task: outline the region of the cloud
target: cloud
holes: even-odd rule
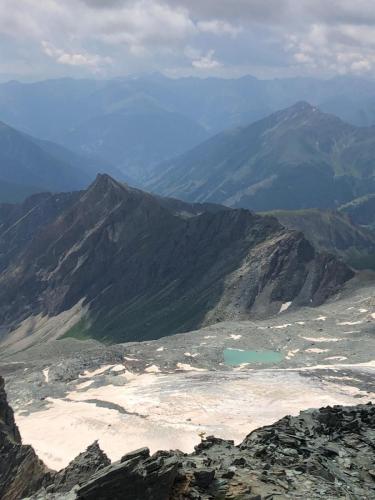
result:
[[[264,74],[303,74],[321,76],[346,73],[375,75],[375,17],[374,0],[241,0],[17,0],[17,9],[14,0],[1,0],[0,29],[1,68],[14,68],[14,74],[60,75],[64,68],[65,74],[82,75],[100,70],[108,76],[119,76],[125,73],[154,70],[186,69],[191,74],[219,70],[228,76],[251,71],[260,77]],[[186,56],[187,47],[195,47],[198,53],[194,58]]]
[[[180,43],[196,33],[197,28],[189,16],[187,11],[181,7],[173,8],[167,5],[150,0],[141,0],[129,5],[123,6],[117,10],[111,9],[100,15],[100,19],[97,19],[95,23],[99,39],[112,44],[126,44],[130,49],[139,53],[140,49],[154,48],[153,49],[169,47],[174,43]]]
[[[221,20],[213,19],[215,20],[203,21],[199,21],[197,24],[197,28],[203,33],[208,33],[216,35],[229,35],[233,37],[237,35],[242,31],[242,27],[232,25],[231,23]]]
[[[45,54],[50,57],[54,59],[57,63],[70,66],[84,66],[92,68],[99,70],[101,66],[112,63],[111,58],[107,57],[102,57],[96,54],[80,53],[68,52],[56,47],[51,43],[46,41],[42,41],[42,47]]]
[[[196,58],[193,58],[192,63],[192,67],[201,70],[210,70],[218,68],[221,66],[221,63],[214,58],[215,54],[215,50],[210,50],[203,54],[204,55],[199,54]]]
[[[375,26],[363,26],[342,24],[333,25],[319,24],[313,24],[306,33],[295,34],[286,36],[286,48],[293,56],[294,61],[312,71],[326,72],[330,74],[362,74],[375,72]]]

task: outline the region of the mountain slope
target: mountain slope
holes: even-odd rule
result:
[[[368,226],[373,229],[375,229],[375,194],[372,194],[355,199],[339,208],[340,212],[347,215],[357,224],[364,226]]]
[[[70,151],[59,145],[46,141],[39,140],[20,132],[5,124],[0,122],[0,201],[9,202],[21,200],[30,194],[45,191],[59,192],[76,190],[85,187],[94,179],[99,171],[105,171],[112,173],[121,178],[122,174],[114,167],[105,162],[86,158]]]
[[[276,217],[283,225],[289,229],[303,232],[305,236],[317,249],[335,254],[339,256],[350,265],[359,269],[368,268],[375,269],[375,232],[355,224],[351,220],[346,214],[335,211],[327,211],[312,209],[309,210],[289,211],[277,211],[267,213]]]
[[[345,123],[333,116],[322,113],[316,108],[301,101],[290,108],[276,113],[250,126],[231,130],[218,135],[189,152],[160,166],[160,172],[149,184],[149,188],[164,195],[173,196],[192,201],[206,201],[223,203],[229,206],[249,208],[259,210],[312,208],[327,208],[334,207],[375,189],[375,172],[372,161],[375,150],[374,128],[357,128]]]
[[[28,335],[49,318],[57,317],[67,311],[81,311],[80,320],[69,334],[92,336],[109,340],[138,340],[160,337],[226,319],[268,315],[279,311],[282,303],[290,301],[296,306],[320,304],[354,274],[331,255],[318,254],[300,233],[286,231],[274,218],[255,215],[245,210],[219,210],[215,207],[210,211],[193,213],[187,204],[176,216],[176,206],[117,182],[103,174],[86,191],[60,199],[58,195],[42,200],[42,206],[51,205],[45,217],[39,203],[30,202],[31,209],[3,208],[0,230],[0,247],[3,251],[0,281],[0,323],[3,327],[4,342],[12,341],[12,331],[25,321],[17,335]],[[29,244],[23,244],[25,232],[29,238]],[[14,215],[18,209],[20,218]]]
[[[85,173],[75,168],[45,151],[29,137],[0,122],[0,179],[12,183],[24,186],[36,186],[45,190],[71,190],[84,186],[88,179]]]

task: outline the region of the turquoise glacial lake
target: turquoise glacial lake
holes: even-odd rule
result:
[[[246,363],[252,363],[275,364],[281,362],[283,358],[282,354],[276,351],[253,351],[233,349],[224,349],[224,361],[226,365],[237,366]]]

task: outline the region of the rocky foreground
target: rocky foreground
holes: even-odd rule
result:
[[[274,424],[251,432],[238,447],[231,441],[202,436],[202,441],[192,454],[184,454],[178,451],[160,451],[151,456],[147,447],[125,455],[119,462],[111,463],[96,442],[60,472],[49,471],[36,455],[32,447],[23,445],[4,391],[4,381],[0,377],[0,498],[5,500],[32,499],[112,499],[156,500],[199,499],[260,499],[286,498],[369,499],[375,497],[375,406],[371,404],[348,407],[337,406],[302,412],[298,417],[287,416]]]

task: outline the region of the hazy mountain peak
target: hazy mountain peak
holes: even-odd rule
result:
[[[344,122],[334,115],[324,113],[307,102],[301,101],[290,107],[275,113],[255,123],[217,135],[193,150],[160,167],[158,176],[149,184],[150,189],[164,195],[181,198],[188,201],[218,203],[233,207],[243,207],[258,210],[306,208],[311,207],[325,208],[338,206],[358,196],[371,192],[375,183],[373,168],[373,132],[366,128],[359,128]]]
[[[312,105],[306,101],[298,101],[293,105],[274,114],[270,118],[273,116],[280,121],[287,121],[285,120],[294,121],[292,120],[320,119],[325,116],[331,116],[324,113],[320,111],[320,109]],[[338,118],[334,117],[334,119],[338,121]]]

